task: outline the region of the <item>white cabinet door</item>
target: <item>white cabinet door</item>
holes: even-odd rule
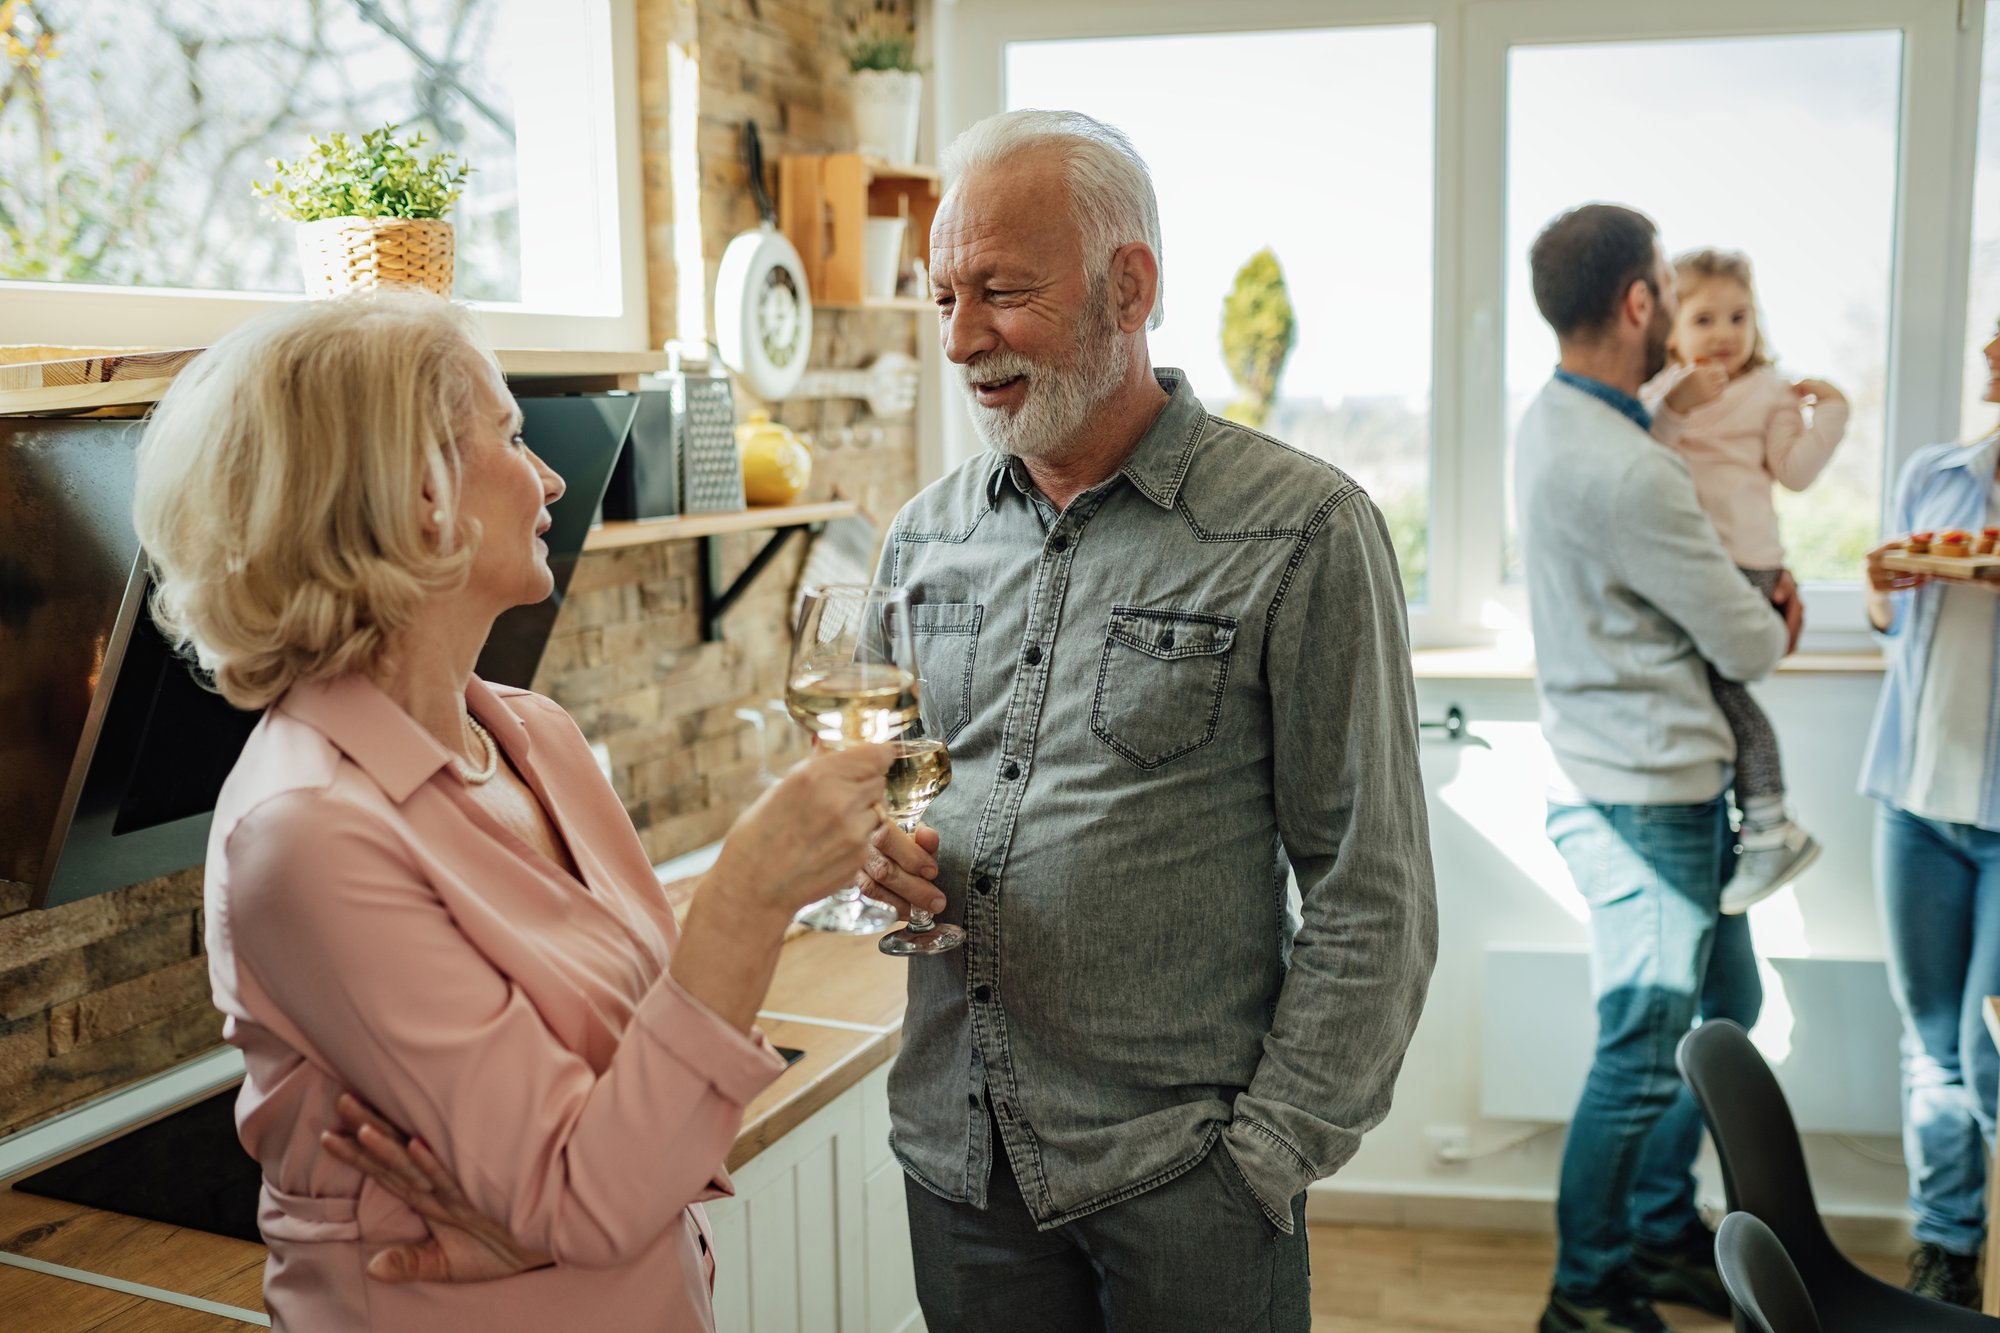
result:
[[[735,1174],[736,1197],[706,1205],[716,1237],[717,1273],[715,1304],[718,1333],[843,1333],[863,1327],[864,1296],[853,1245],[862,1235],[860,1099],[851,1091],[807,1120]]]
[[[913,1261],[908,1233],[905,1175],[889,1147],[889,1119],[886,1087],[888,1071],[886,1064],[868,1077],[856,1090],[860,1097],[863,1120],[864,1201],[867,1248],[867,1333],[920,1333],[924,1328],[915,1294]]]
[[[718,1333],[922,1333],[914,1291],[901,1171],[887,1147],[886,1066],[803,1123],[735,1174],[736,1197],[707,1204],[717,1255],[715,1310]]]

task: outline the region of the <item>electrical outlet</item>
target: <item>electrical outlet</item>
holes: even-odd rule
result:
[[[1434,1161],[1446,1165],[1461,1165],[1470,1159],[1470,1130],[1464,1125],[1432,1125],[1426,1127],[1424,1133]]]

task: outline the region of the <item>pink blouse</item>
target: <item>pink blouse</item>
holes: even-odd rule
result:
[[[723,1166],[747,1103],[784,1070],[763,1036],[744,1037],[665,975],[679,933],[629,818],[571,719],[549,699],[472,680],[466,701],[542,802],[581,870],[581,883],[494,821],[469,795],[443,748],[368,680],[351,676],[295,687],[266,713],[222,790],[210,838],[205,898],[213,990],[248,1069],[236,1109],[240,1138],[264,1170],[259,1223],[269,1247],[264,1290],[275,1328],[293,1333],[492,1333],[496,1329],[711,1330],[712,1265],[701,1201],[731,1192]],[[438,1151],[479,1208],[556,1263],[492,1283],[387,1285],[365,1277],[365,1263],[382,1247],[426,1234],[421,1220],[392,1196],[320,1149],[344,1088]]]

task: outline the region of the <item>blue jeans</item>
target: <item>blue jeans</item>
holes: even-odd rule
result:
[[[1996,1084],[2000,1061],[1983,1025],[1983,997],[2000,994],[2000,833],[1927,819],[1886,804],[1879,811],[1876,853],[1892,988],[1903,1019],[1904,1150],[1909,1172],[1915,1238],[1959,1254],[1977,1253],[1984,1231],[1985,1145],[1993,1140]]]
[[[1591,909],[1592,979],[1599,1026],[1594,1059],[1566,1141],[1559,1185],[1556,1289],[1570,1296],[1590,1292],[1627,1265],[1634,1241],[1664,1247],[1698,1222],[1693,1171],[1703,1119],[1675,1066],[1675,1046],[1698,1019],[1728,1018],[1750,1028],[1763,998],[1746,917],[1719,915],[1720,893],[1733,868],[1734,846],[1725,800],[1719,798],[1689,805],[1551,805],[1547,829]]]

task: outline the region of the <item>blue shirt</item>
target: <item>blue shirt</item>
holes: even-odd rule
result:
[[[1943,590],[1935,581],[1915,590],[1893,593],[1893,619],[1883,634],[1888,664],[1862,774],[1862,793],[1893,805],[1907,792],[1915,745],[1917,709],[1928,668]],[[1894,533],[1980,528],[2000,456],[2000,434],[1969,446],[1950,444],[1931,446],[1915,453],[1903,471],[1890,515]],[[2000,785],[1993,780],[2000,767],[2000,709],[1995,709],[1986,735],[1978,739],[1985,759],[1977,827],[2000,832]]]
[[[1653,416],[1639,399],[1599,380],[1575,374],[1559,366],[1554,370],[1554,378],[1605,402],[1635,422],[1642,430],[1651,432]]]

